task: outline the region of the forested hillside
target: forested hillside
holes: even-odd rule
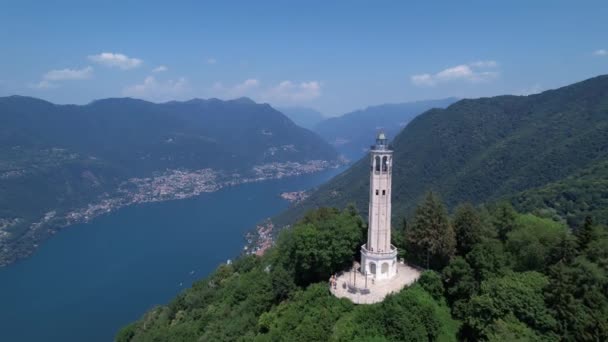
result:
[[[608,76],[599,76],[576,84],[530,96],[502,96],[459,101],[445,109],[433,109],[417,117],[394,138],[393,204],[394,222],[399,222],[402,217],[411,215],[414,205],[427,190],[440,191],[450,210],[461,201],[480,203],[513,196],[524,191],[533,191],[514,201],[522,209],[532,209],[526,202],[535,201],[534,208],[540,209],[546,206],[553,208],[551,214],[573,225],[578,224],[587,213],[604,222],[607,217],[597,210],[606,210],[598,205],[569,199],[568,207],[558,207],[554,200],[561,201],[564,188],[585,182],[585,188],[593,188],[593,197],[604,201],[607,196],[601,175],[605,173],[601,163],[608,159]],[[315,207],[331,205],[342,207],[351,202],[365,214],[367,210],[368,176],[368,159],[364,158],[348,170],[322,186],[306,200],[296,205],[275,219],[279,225],[291,223],[307,210]],[[579,173],[585,180],[576,180]],[[572,192],[585,191],[575,187]]]
[[[565,220],[571,227],[583,221],[585,217],[591,215],[599,222],[608,223],[608,160],[602,160],[559,181],[553,182],[541,187],[527,190],[510,198],[514,205],[521,210],[535,213],[540,216],[552,218],[556,220]]]
[[[211,276],[196,283],[167,305],[152,309],[138,321],[122,329],[117,336],[117,341],[488,341],[600,341],[608,339],[608,228],[594,224],[590,218],[572,233],[566,225],[532,215],[516,213],[508,203],[478,208],[463,203],[450,218],[441,200],[434,194],[428,194],[420,204],[408,224],[397,229],[394,242],[409,262],[428,268],[416,284],[386,298],[383,302],[370,305],[354,305],[347,299],[338,299],[330,294],[327,283],[330,275],[348,268],[356,257],[365,235],[363,220],[352,207],[341,211],[324,208],[309,213],[291,229],[283,231],[275,247],[262,257],[248,255],[231,264],[222,265]]]

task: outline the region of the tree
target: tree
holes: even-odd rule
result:
[[[590,216],[586,216],[583,225],[576,230],[576,237],[577,237],[580,250],[585,250],[588,245],[593,239],[593,221]]]
[[[608,284],[608,279],[605,269],[581,256],[576,258],[570,265],[560,261],[549,269],[549,284],[546,288],[545,295],[545,300],[558,322],[557,329],[558,334],[564,337],[564,340],[599,341],[608,340],[608,298],[606,298],[606,291]]]
[[[259,316],[258,327],[259,334],[255,339],[261,341],[327,341],[332,334],[336,321],[353,309],[354,304],[347,300],[341,300],[331,295],[327,289],[327,285],[323,283],[313,284],[305,289],[295,292],[292,298],[276,306],[266,313]]]
[[[455,317],[462,319],[465,315],[465,304],[471,297],[477,293],[479,286],[474,277],[473,270],[464,258],[457,256],[452,260],[448,266],[443,269],[442,273],[442,277],[448,302],[453,309],[452,311]]]
[[[403,218],[401,224],[393,228],[392,235],[392,242],[398,249],[399,257],[401,258],[406,256],[405,252],[407,247],[405,242],[406,236],[407,226],[407,222],[406,218]]]
[[[477,211],[473,205],[468,203],[457,207],[454,214],[453,225],[456,237],[456,246],[457,254],[464,256],[472,249],[474,245],[481,242],[484,237],[484,232],[481,219]]]
[[[351,265],[357,255],[364,238],[364,226],[361,217],[352,210],[348,208],[341,212],[336,209],[321,208],[307,214],[300,223],[296,224],[292,229],[284,231],[279,238],[277,244],[277,258],[276,263],[294,275],[296,284],[302,286],[306,286],[311,283],[319,281],[327,281],[332,274],[343,270]]]
[[[503,246],[501,242],[495,239],[491,239],[475,245],[471,252],[467,253],[466,260],[473,270],[474,277],[478,283],[503,274],[506,268],[508,259],[503,249]]]
[[[441,277],[437,272],[433,271],[424,271],[418,280],[418,284],[426,291],[436,300],[442,300],[444,293],[444,289]]]
[[[515,269],[520,271],[533,270],[541,271],[550,265],[551,259],[551,255],[567,237],[568,231],[566,226],[550,219],[541,218],[530,214],[518,215],[516,220],[517,228],[509,233],[506,243],[507,250],[514,256],[515,265]]]
[[[523,273],[511,273],[501,277],[493,278],[482,283],[480,293],[471,299],[465,321],[473,333],[473,339],[486,339],[492,331],[491,327],[494,322],[500,319],[514,318],[542,334],[551,334],[557,323],[545,305],[543,291],[549,282],[547,278],[538,272],[525,272]]]
[[[431,295],[417,284],[396,294],[387,296],[383,302],[375,305],[358,305],[351,315],[343,317],[338,324],[330,341],[433,341],[440,340],[444,341],[455,340],[456,324],[450,316],[448,308],[441,303],[433,299]]]
[[[504,319],[498,319],[488,326],[487,340],[491,342],[501,342],[505,341],[516,342],[544,341],[535,331],[511,315]]]
[[[286,299],[296,290],[296,286],[294,282],[294,275],[289,273],[286,269],[279,264],[272,269],[271,274],[271,281],[272,287],[276,302],[280,302]]]
[[[414,261],[427,267],[432,269],[439,270],[449,263],[449,261],[455,253],[455,249],[456,243],[454,231],[449,221],[446,209],[440,199],[431,192],[429,192],[423,201],[416,209],[412,224],[408,228],[406,238],[408,249],[408,254],[412,257]]]
[[[510,203],[505,201],[506,202],[501,202],[492,208],[491,207],[492,222],[497,231],[499,239],[502,241],[505,241],[508,233],[515,229],[516,226],[515,221],[517,214]]]
[[[563,263],[570,264],[579,253],[577,239],[571,233],[567,232],[564,234],[562,234],[560,239],[558,243],[550,247],[548,259],[547,265],[552,265],[560,262]]]
[[[588,245],[585,251],[585,255],[589,260],[594,262],[604,269],[608,271],[608,230],[604,227],[600,226],[596,226],[593,233],[594,238]]]

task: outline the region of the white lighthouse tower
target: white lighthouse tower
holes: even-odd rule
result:
[[[338,298],[347,298],[357,304],[369,304],[381,302],[388,294],[397,292],[416,281],[420,276],[420,271],[402,262],[397,262],[397,248],[391,244],[391,187],[393,152],[384,133],[379,133],[375,145],[371,146],[370,155],[370,182],[368,232],[367,243],[361,246],[361,262],[360,269],[355,261],[351,270],[344,271],[331,276],[330,281],[330,292]]]
[[[384,133],[379,133],[375,145],[371,146],[370,157],[370,182],[369,205],[368,235],[366,244],[361,247],[361,273],[379,280],[394,278],[397,273],[397,248],[391,244],[391,184],[393,151],[389,147],[387,138]]]

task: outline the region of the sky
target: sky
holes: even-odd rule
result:
[[[566,85],[608,72],[608,1],[248,1],[174,1],[161,3],[153,1],[0,1],[0,96],[17,94],[37,97],[57,103],[85,104],[95,99],[127,96],[158,102],[214,97],[228,99],[244,96],[279,107],[300,106],[313,108],[331,117],[371,105],[450,97],[471,98],[508,94],[526,95]]]

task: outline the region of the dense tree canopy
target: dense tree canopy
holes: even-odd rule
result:
[[[392,341],[550,341],[560,339],[567,341],[608,341],[608,228],[590,223],[583,234],[573,235],[562,222],[527,214],[520,214],[503,204],[483,210],[462,206],[451,218],[451,222],[472,222],[483,232],[481,238],[468,240],[469,245],[456,255],[441,252],[445,245],[445,236],[438,233],[451,229],[450,219],[438,198],[429,194],[407,228],[408,245],[417,241],[415,253],[406,250],[409,263],[425,261],[425,249],[441,246],[433,251],[446,258],[432,259],[435,270],[424,271],[417,284],[387,297],[383,302],[371,305],[354,305],[350,301],[333,297],[328,290],[327,279],[334,272],[350,267],[359,250],[364,230],[363,221],[352,207],[342,211],[324,208],[311,212],[290,230],[283,233],[276,246],[263,257],[248,256],[240,258],[231,265],[222,265],[210,277],[197,283],[168,305],[153,309],[139,321],[124,328],[117,336],[118,341]],[[502,227],[504,242],[496,237],[495,226]],[[462,219],[473,212],[480,220]]]
[[[301,222],[291,229],[284,232],[277,243],[277,263],[295,275],[295,281],[300,285],[305,285],[315,282],[328,280],[332,274],[345,269],[351,265],[358,254],[359,248],[364,242],[365,233],[363,221],[354,208],[350,207],[341,212],[336,209],[324,208],[311,212],[305,216]]]

